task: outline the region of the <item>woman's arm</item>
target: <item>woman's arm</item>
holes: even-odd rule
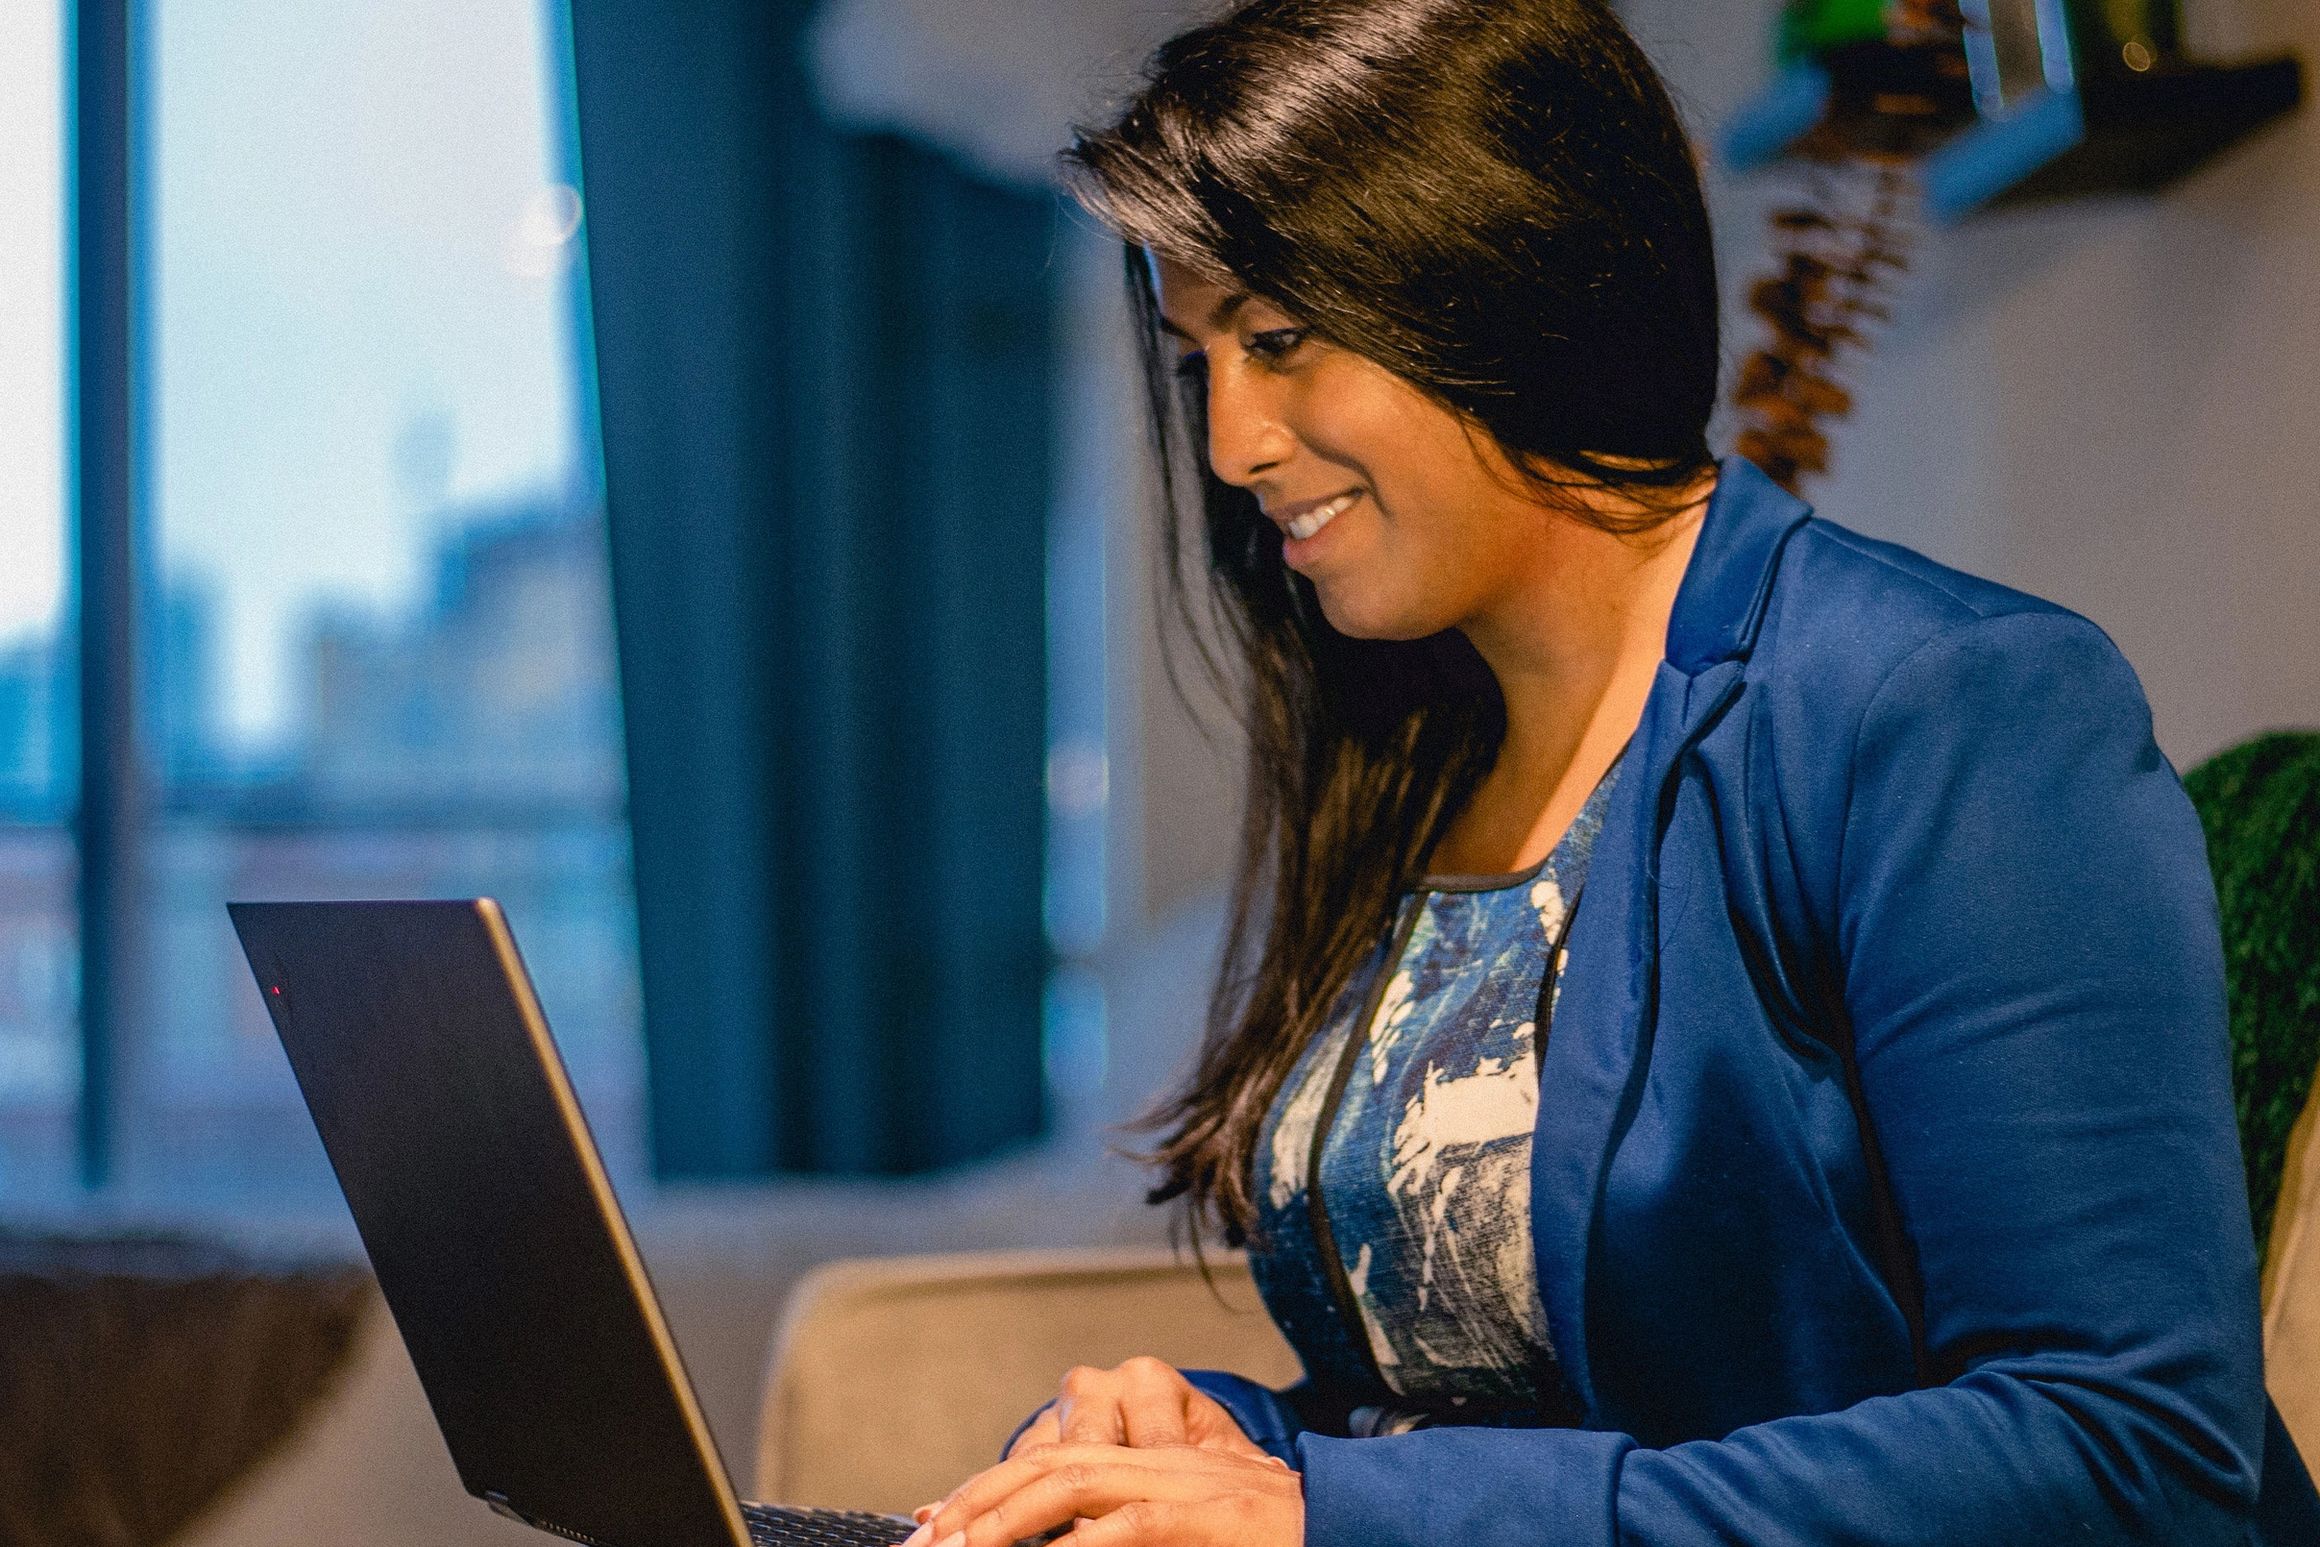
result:
[[[2067,613],[2026,612],[1963,623],[1925,643],[1888,675],[1859,724],[1834,920],[1864,1090],[1922,1278],[1929,1348],[1949,1383],[1655,1452],[1616,1434],[1447,1428],[1364,1442],[1303,1437],[1309,1540],[1353,1547],[1392,1543],[1710,1544],[2240,1544],[2255,1491],[2264,1416],[2252,1244],[2228,1088],[2223,981],[2211,883],[2195,814],[2150,736],[2148,709],[2129,667],[2096,627]]]

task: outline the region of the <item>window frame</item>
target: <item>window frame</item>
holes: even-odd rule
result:
[[[77,1173],[83,1189],[99,1189],[114,1176],[123,1030],[133,1015],[146,781],[137,759],[134,667],[138,633],[140,512],[149,408],[137,368],[146,311],[143,171],[148,162],[135,83],[144,8],[140,0],[73,0],[67,26],[68,262],[67,509],[72,513],[75,605],[68,609],[77,661],[78,777],[72,817],[80,973],[78,1032],[81,1076],[75,1119]]]

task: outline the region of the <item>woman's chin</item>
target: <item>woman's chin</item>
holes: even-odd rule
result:
[[[1428,637],[1447,626],[1408,607],[1339,583],[1316,581],[1315,590],[1324,617],[1337,632],[1352,638],[1386,641],[1411,640]]]

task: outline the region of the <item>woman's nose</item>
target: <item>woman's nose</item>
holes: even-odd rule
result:
[[[1263,393],[1232,379],[1238,372],[1218,371],[1210,380],[1208,403],[1208,445],[1211,468],[1221,481],[1245,487],[1288,458],[1294,441]]]

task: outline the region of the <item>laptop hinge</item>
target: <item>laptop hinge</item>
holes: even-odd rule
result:
[[[530,1514],[514,1506],[505,1495],[495,1491],[485,1490],[478,1495],[495,1513],[523,1525],[583,1543],[591,1547],[610,1547],[600,1539]]]

